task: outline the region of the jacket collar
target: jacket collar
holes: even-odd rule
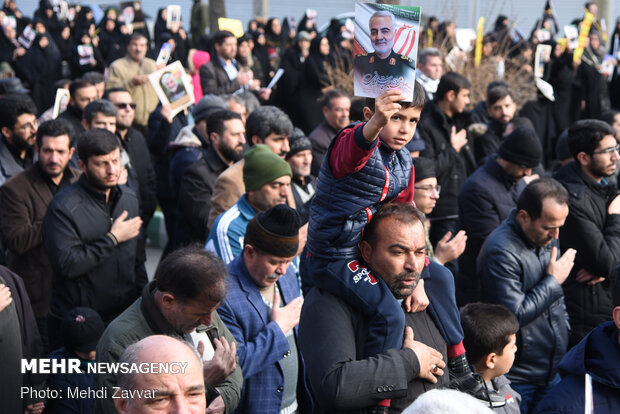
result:
[[[207,165],[212,171],[221,173],[222,171],[226,170],[229,166],[219,155],[215,150],[213,145],[209,145],[208,149],[205,156],[205,161]]]
[[[117,185],[111,188],[108,200],[106,202],[106,194],[98,190],[89,183],[86,177],[86,174],[82,174],[78,180],[79,185],[85,190],[96,200],[105,204],[113,204],[120,198],[121,194],[121,188]]]
[[[507,219],[507,223],[512,229],[522,240],[527,248],[531,250],[535,250],[539,247],[528,238],[524,232],[517,219],[517,213],[518,211],[515,207],[510,213],[509,217]]]
[[[490,158],[487,162],[485,167],[489,173],[504,185],[507,190],[514,186],[519,181],[516,181],[509,175],[506,172],[497,162],[496,158]]]
[[[145,285],[142,291],[140,309],[148,325],[155,334],[161,334],[180,338],[184,338],[184,335],[176,332],[170,323],[168,322],[155,303],[154,294],[156,290],[156,282],[152,280],[149,284]]]
[[[270,316],[267,307],[264,302],[256,284],[250,275],[243,260],[243,253],[241,253],[230,264],[231,269],[237,269],[232,274],[237,277],[241,289],[245,294],[248,301],[254,308],[262,320],[264,324],[270,323]]]

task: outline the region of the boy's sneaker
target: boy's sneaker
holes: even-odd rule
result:
[[[489,390],[480,376],[470,370],[460,374],[456,374],[450,371],[450,388],[452,388],[467,393],[480,400],[492,408],[503,407],[506,403],[506,399],[497,393]]]

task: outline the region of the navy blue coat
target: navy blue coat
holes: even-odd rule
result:
[[[557,372],[557,367],[567,348],[568,338],[568,319],[561,285],[553,276],[547,273],[553,243],[544,247],[538,247],[527,238],[516,219],[516,209],[510,215],[488,238],[483,246],[478,259],[477,266],[482,288],[482,302],[503,304],[517,316],[520,326],[517,336],[518,349],[514,365],[506,376],[514,383],[524,383],[545,386],[551,383]]]
[[[480,285],[479,280],[476,276],[476,259],[485,240],[508,216],[511,210],[516,207],[518,196],[525,187],[525,182],[521,180],[517,182],[507,174],[494,158],[491,158],[467,179],[460,192],[458,198],[459,216],[461,225],[467,234],[467,244],[464,252],[459,259],[459,273],[457,277],[457,299],[460,305],[480,300]]]
[[[366,142],[363,136],[363,124],[358,123],[342,130],[331,143],[322,164],[316,187],[316,192],[310,207],[310,217],[308,231],[307,248],[313,255],[325,258],[349,258],[358,256],[358,242],[360,241],[363,227],[367,224],[382,202],[391,200],[408,187],[412,169],[411,156],[406,148],[394,151],[378,139],[370,143]],[[341,178],[334,178],[329,162],[330,154],[337,140],[345,134],[354,133],[355,142],[362,148],[373,151],[368,161],[360,170]]]
[[[544,399],[539,403],[534,412],[536,414],[554,413],[559,414],[580,414],[584,412],[585,393],[584,388],[584,380],[586,372],[592,377],[594,414],[605,414],[620,413],[620,347],[618,343],[618,329],[613,322],[605,322],[593,330],[580,342],[565,355],[560,364],[559,371],[563,378],[561,382],[552,388]]]

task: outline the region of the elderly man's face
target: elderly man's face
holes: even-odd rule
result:
[[[136,374],[135,383],[132,390],[122,390],[126,392],[142,390],[144,396],[136,396],[132,398],[124,398],[120,394],[114,401],[117,411],[121,414],[145,414],[149,413],[184,414],[204,414],[206,409],[205,389],[201,363],[188,347],[182,344],[170,350],[170,344],[164,344],[141,351],[140,362],[187,363],[184,372],[172,373],[158,373]],[[154,395],[146,395],[143,390],[154,390]]]
[[[249,245],[245,247],[244,260],[249,273],[259,289],[267,288],[273,286],[286,272],[290,264],[294,257],[281,257],[256,250],[253,246]]]
[[[376,239],[373,246],[365,240],[360,243],[360,249],[363,258],[372,270],[381,276],[397,299],[403,299],[411,295],[419,280],[420,274],[424,266],[426,249],[424,229],[422,224],[419,220],[412,223],[405,223],[388,216],[380,222],[376,230]]]
[[[376,16],[370,20],[370,37],[373,48],[379,57],[386,58],[391,52],[394,41],[394,31],[392,19],[386,16]]]

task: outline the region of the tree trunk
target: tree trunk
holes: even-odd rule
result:
[[[209,0],[209,6],[210,10],[209,11],[209,23],[210,31],[213,33],[219,30],[218,21],[219,17],[226,17],[225,4],[225,0]]]
[[[266,19],[270,16],[269,9],[269,0],[253,0],[253,15],[256,17],[262,17]]]

